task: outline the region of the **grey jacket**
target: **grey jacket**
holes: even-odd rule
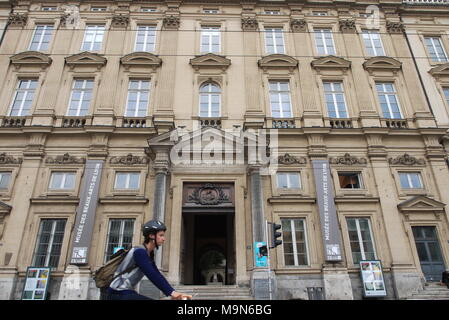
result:
[[[137,266],[135,269],[118,277],[111,282],[110,287],[111,289],[119,291],[126,290],[135,290],[135,288],[144,276],[144,274],[136,264],[134,260],[133,256],[135,249],[140,248],[146,248],[143,246],[137,246],[132,248],[117,269],[114,276],[122,272],[133,265]]]

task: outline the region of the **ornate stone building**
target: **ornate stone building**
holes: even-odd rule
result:
[[[21,299],[28,266],[51,266],[50,299],[97,299],[100,295],[92,279],[92,272],[102,265],[116,249],[141,243],[140,225],[155,217],[168,224],[167,240],[156,259],[169,281],[182,290],[200,290],[218,284],[235,298],[239,292],[258,299],[267,298],[270,287],[275,299],[310,299],[322,296],[327,299],[362,299],[364,291],[359,262],[363,260],[379,260],[382,266],[387,299],[404,299],[422,291],[426,282],[438,281],[442,271],[449,265],[448,172],[444,139],[449,123],[446,63],[429,61],[425,45],[428,37],[433,56],[442,59],[441,47],[449,54],[448,3],[440,0],[424,6],[393,0],[388,2],[318,1],[118,1],[49,2],[15,0],[9,20],[0,48],[0,143],[0,299]],[[281,224],[283,244],[269,250],[271,274],[255,255],[256,244],[267,239],[266,221]],[[98,193],[87,199],[91,222],[85,223],[88,244],[80,249],[75,245],[83,231],[85,200],[92,168],[95,163],[100,185]],[[252,143],[263,136],[258,129],[269,130],[269,156],[275,167],[252,161]],[[139,286],[140,293],[155,294],[145,279]],[[75,290],[69,283],[75,276],[78,282]]]

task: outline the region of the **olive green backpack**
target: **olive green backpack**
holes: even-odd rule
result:
[[[98,288],[104,289],[109,287],[113,280],[122,275],[131,271],[137,267],[135,264],[126,269],[122,272],[115,276],[114,275],[116,271],[125,258],[128,253],[131,249],[121,249],[114,254],[113,254],[108,262],[97,270],[95,272],[93,278]]]

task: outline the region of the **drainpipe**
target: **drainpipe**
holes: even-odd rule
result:
[[[7,22],[6,22],[4,30],[0,39],[0,48],[2,44],[9,25],[9,17]],[[13,12],[13,5],[11,1],[10,2],[11,7],[10,12],[11,15]]]

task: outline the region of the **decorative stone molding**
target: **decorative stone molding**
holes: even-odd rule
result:
[[[291,30],[294,32],[303,32],[307,31],[307,24],[305,20],[306,19],[292,19],[290,23]]]
[[[125,156],[117,156],[111,157],[110,162],[110,164],[123,165],[131,166],[134,165],[143,165],[148,164],[148,158],[144,156],[134,156],[131,154],[129,154]]]
[[[180,24],[180,18],[176,16],[171,15],[163,18],[163,27],[166,29],[171,29],[176,30],[179,28]]]
[[[265,73],[268,69],[287,69],[291,72],[293,72],[293,70],[297,68],[298,64],[298,60],[294,59],[294,58],[287,55],[281,54],[274,54],[261,58],[258,62],[259,67],[263,69]]]
[[[104,57],[96,53],[92,53],[87,51],[67,57],[65,59],[66,64],[73,70],[75,67],[80,66],[93,66],[97,67],[98,71],[102,67],[107,63],[107,59]]]
[[[344,32],[354,32],[356,31],[356,27],[355,20],[349,19],[345,19],[343,20],[339,20],[339,26],[341,31]]]
[[[128,26],[130,18],[128,16],[120,14],[117,15],[117,14],[112,17],[112,23],[111,25],[116,28],[125,28]]]
[[[208,54],[203,55],[190,59],[190,63],[195,70],[198,71],[201,69],[212,68],[222,69],[224,72],[231,64],[231,60],[224,57],[225,56],[220,56],[212,53],[208,53]]]
[[[419,165],[423,165],[425,164],[425,160],[423,159],[419,159],[410,155],[406,153],[405,154],[396,158],[389,158],[389,163],[392,165],[399,165],[408,166]]]
[[[368,71],[371,75],[372,74],[376,71],[384,71],[386,70],[391,71],[395,74],[400,70],[402,66],[402,62],[399,61],[393,58],[382,56],[379,56],[368,59],[363,64],[364,69]]]
[[[48,55],[35,51],[27,51],[11,56],[10,59],[11,63],[15,68],[17,70],[24,66],[34,66],[41,67],[42,70],[48,67],[52,63],[52,59]]]
[[[195,190],[189,197],[189,202],[193,202],[197,204],[206,205],[218,205],[222,203],[229,203],[230,201],[229,197],[224,193],[223,189],[213,184],[208,183],[201,187]]]
[[[10,13],[9,17],[8,18],[8,25],[12,26],[23,27],[25,26],[27,22],[28,16],[26,13]]]
[[[245,17],[241,19],[242,27],[243,31],[256,31],[258,28],[258,24],[257,19],[249,17]]]
[[[24,161],[23,160],[22,158],[14,158],[13,156],[9,156],[5,154],[7,153],[0,153],[0,165],[9,164],[20,164]]]
[[[318,70],[333,69],[340,69],[344,71],[348,70],[351,66],[351,61],[349,61],[345,59],[331,55],[322,58],[316,59],[311,62],[311,64],[313,68]]]
[[[366,165],[367,163],[367,159],[363,158],[359,158],[352,156],[348,153],[345,153],[344,156],[340,157],[335,157],[330,158],[330,163],[336,165],[346,165],[350,166],[355,165]]]
[[[10,214],[12,207],[3,202],[0,201],[0,238],[1,240],[4,232],[5,221],[5,217]]]
[[[429,70],[429,73],[434,77],[438,79],[444,77],[449,78],[449,61],[448,63],[442,64],[433,68]]]
[[[444,215],[445,208],[445,204],[443,203],[422,195],[418,195],[411,198],[398,204],[397,206],[400,212],[404,214],[407,220],[411,220],[414,218],[414,214],[434,214],[436,220],[440,220],[442,214]]]
[[[131,66],[143,67],[147,67],[151,68],[153,72],[159,67],[161,66],[162,62],[160,58],[153,54],[146,52],[134,52],[124,56],[120,58],[120,63],[124,66],[127,71]]]
[[[69,155],[69,153],[64,153],[66,154],[54,157],[47,157],[45,162],[48,164],[57,164],[61,165],[72,164],[83,164],[87,161],[86,160],[85,158],[79,158],[72,156]]]
[[[281,156],[278,157],[278,163],[286,165],[302,164],[306,164],[307,163],[307,159],[304,157],[299,157],[299,158],[286,153],[285,155]]]
[[[387,32],[392,33],[403,33],[405,32],[405,28],[403,24],[404,23],[398,22],[387,21],[386,24],[386,26]]]

